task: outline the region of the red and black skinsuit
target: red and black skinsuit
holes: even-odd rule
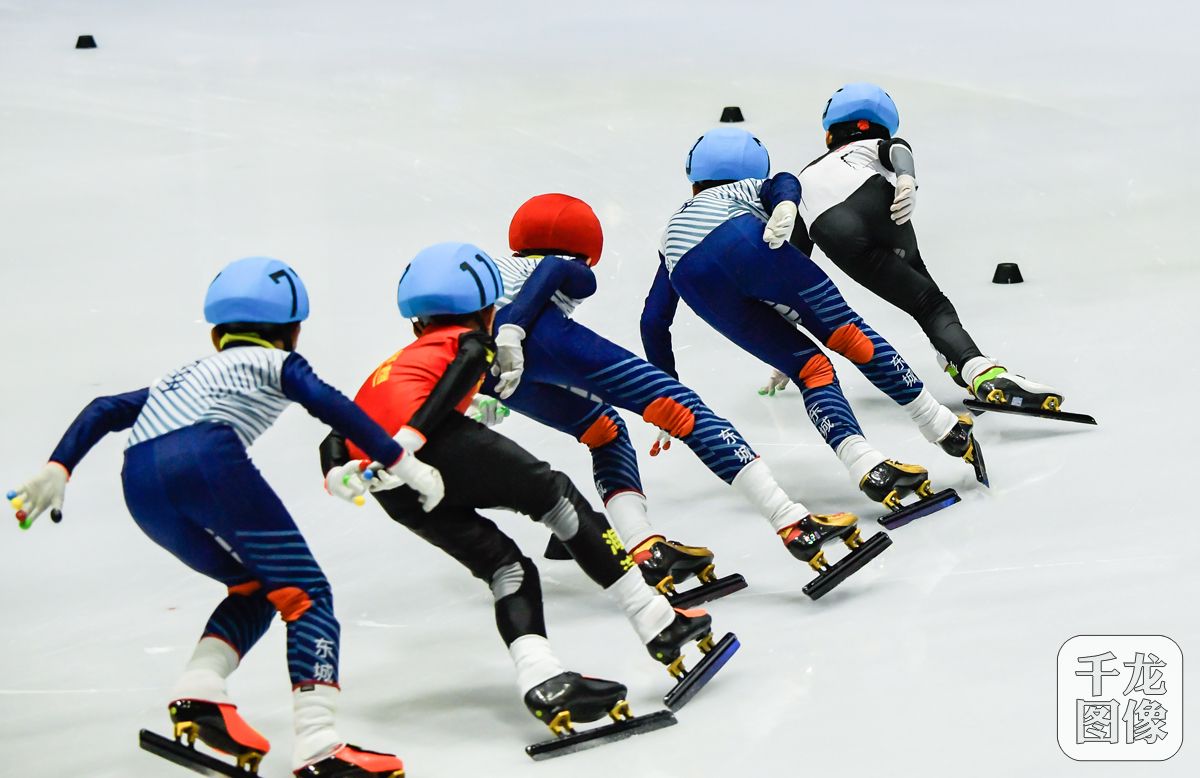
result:
[[[380,425],[394,434],[407,425],[426,437],[418,458],[440,471],[445,487],[444,500],[430,513],[423,512],[416,492],[406,486],[374,494],[389,516],[456,559],[493,589],[498,629],[507,645],[525,634],[546,635],[537,568],[493,522],[476,512],[481,508],[504,508],[523,513],[546,524],[561,539],[585,572],[599,585],[608,589],[633,563],[604,516],[592,508],[565,474],[552,469],[512,441],[463,415],[494,357],[495,346],[489,334],[462,326],[428,326],[417,340],[382,363],[365,382],[354,400]],[[321,444],[322,472],[365,454],[334,431]]]

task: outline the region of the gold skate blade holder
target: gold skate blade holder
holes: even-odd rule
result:
[[[174,723],[174,736],[176,740],[189,747],[194,747],[195,742],[199,734],[199,726],[196,722],[185,721]]]
[[[697,646],[703,654],[708,654],[714,649],[714,637],[711,632],[697,642]]]
[[[259,766],[264,756],[262,753],[255,751],[250,751],[236,756],[236,762],[238,769],[247,771],[252,774],[257,774]]]
[[[621,700],[610,710],[608,714],[611,719],[615,722],[634,718],[629,703],[625,700]]]
[[[1006,404],[1006,396],[1002,389],[994,388],[986,395],[986,402],[997,404]]]
[[[861,531],[856,527],[850,536],[849,536],[843,541],[848,548],[852,550],[856,549],[862,544]]]
[[[1059,411],[1060,409],[1059,403],[1061,399],[1056,396],[1051,395],[1044,400],[1041,406],[1043,410],[1052,411]]]
[[[819,550],[808,562],[811,568],[820,574],[825,572],[829,567],[826,559],[823,550]]]
[[[673,575],[668,574],[655,585],[656,590],[665,595],[670,595],[676,593],[676,589],[674,582]]]
[[[556,736],[561,737],[574,734],[574,731],[569,710],[564,710],[557,713],[547,726]]]
[[[882,504],[886,507],[892,510],[897,510],[901,505],[901,498],[897,490],[893,489],[890,493],[883,498]]]
[[[917,487],[916,492],[920,498],[927,498],[933,495],[933,491],[931,481],[927,479]]]
[[[684,665],[684,661],[682,655],[673,660],[667,667],[667,670],[672,677],[676,679],[682,678],[686,673],[686,669]]]
[[[715,579],[715,564],[710,564],[697,574],[698,579],[704,584],[712,583]]]

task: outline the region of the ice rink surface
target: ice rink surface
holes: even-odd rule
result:
[[[1055,728],[1056,652],[1074,634],[1165,634],[1189,657],[1186,701],[1200,692],[1196,507],[1198,363],[1187,350],[1197,327],[1198,82],[1194,35],[1200,12],[1184,2],[822,3],[612,2],[46,2],[6,0],[0,6],[0,321],[6,365],[0,409],[2,485],[8,489],[36,471],[77,410],[94,396],[133,389],[208,351],[202,292],[222,263],[251,253],[284,257],[306,279],[314,306],[299,348],[325,378],[348,392],[411,336],[394,307],[394,285],[406,260],[427,243],[464,239],[501,253],[511,212],[531,194],[562,190],[590,201],[607,230],[600,289],[576,317],[640,352],[637,323],[664,221],[689,195],[682,159],[724,105],[739,105],[781,169],[795,170],[823,151],[820,113],[829,94],[846,80],[878,80],[896,98],[922,183],[915,218],[926,261],[986,352],[1066,393],[1066,408],[1095,414],[1098,428],[988,415],[977,425],[995,486],[984,491],[843,360],[835,363],[869,437],[890,456],[930,466],[936,485],[960,488],[963,504],[899,530],[885,556],[817,604],[799,593],[809,576],[756,515],[681,445],[651,461],[652,429],[630,418],[656,523],[673,537],[715,548],[719,572],[743,572],[751,588],[710,607],[719,630],[736,630],[744,648],[671,729],[552,762],[531,764],[521,747],[547,733],[522,707],[485,587],[373,507],[354,509],[323,494],[315,449],[324,427],[295,408],[252,449],[254,458],[294,514],[333,583],[343,631],[343,734],[358,744],[399,752],[413,777],[680,775],[1116,776],[1197,775],[1195,736],[1167,763],[1074,763],[1058,750]],[[111,436],[75,472],[62,524],[0,531],[0,566],[7,595],[0,611],[0,773],[7,775],[167,776],[185,773],[136,749],[138,727],[166,728],[166,694],[221,591],[146,540],[128,516],[118,487],[122,436]],[[788,489],[816,510],[877,515],[811,428],[795,388],[769,400],[754,393],[769,371],[684,310],[674,328],[681,377],[749,438]],[[551,639],[570,668],[628,683],[635,712],[652,710],[670,684],[611,604],[572,564],[543,564]],[[278,625],[235,674],[231,689],[247,718],[276,743],[261,774],[287,776],[292,714]],[[941,400],[959,408],[960,391],[939,374],[929,346],[913,322],[846,280],[820,258],[855,307],[907,357]],[[513,417],[500,430],[566,470],[595,501],[586,449],[565,436]],[[501,520],[531,555],[541,552],[547,531],[512,514]],[[1026,284],[990,285],[996,262],[1019,261]],[[72,49],[79,33],[96,35],[97,51]]]

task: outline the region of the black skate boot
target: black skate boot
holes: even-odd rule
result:
[[[533,715],[548,726],[555,736],[552,740],[528,746],[525,751],[536,760],[558,756],[675,724],[676,720],[670,711],[661,711],[645,716],[634,717],[626,700],[627,690],[624,685],[616,682],[586,677],[574,672],[563,672],[543,682],[525,694],[524,703]],[[572,724],[599,720],[607,716],[613,720],[610,724],[576,732]]]
[[[902,498],[915,492],[921,497],[926,497],[932,494],[927,470],[920,466],[900,463],[893,460],[885,460],[870,471],[860,480],[859,487],[869,498],[894,510],[899,508]]]
[[[645,580],[668,598],[674,607],[681,608],[689,607],[721,597],[746,587],[745,579],[739,574],[716,578],[712,551],[707,548],[687,546],[665,539],[661,536],[653,536],[637,546],[632,556]],[[694,576],[700,581],[700,585],[684,592],[677,592],[676,585]]]
[[[961,458],[973,467],[978,481],[986,486],[990,486],[982,451],[973,434],[973,419],[965,414],[959,414],[957,424],[937,444],[945,451],[952,456]]]
[[[684,610],[676,608],[674,620],[647,644],[647,649],[653,659],[665,665],[677,684],[664,698],[664,704],[672,710],[677,710],[687,703],[712,677],[741,646],[734,633],[728,633],[718,642],[714,642],[711,617],[703,610]],[[685,668],[682,653],[685,645],[694,640],[704,656],[694,669],[689,671]]]
[[[892,543],[887,534],[880,532],[864,542],[857,524],[857,516],[847,513],[828,515],[812,514],[778,532],[789,552],[796,558],[807,563],[818,573],[818,577],[804,587],[803,592],[815,600],[819,599],[888,547]],[[825,556],[822,545],[841,540],[852,552],[836,564],[830,565]]]
[[[564,672],[545,681],[527,692],[524,697],[524,703],[533,715],[548,726],[553,733],[560,736],[573,733],[572,722],[593,722],[607,715],[618,721],[629,716],[626,686],[616,682],[586,677],[574,672]]]
[[[976,377],[972,387],[974,396],[982,402],[998,405],[1007,405],[1016,408],[1039,409],[1047,411],[1059,411],[1063,400],[1063,395],[1051,387],[1034,382],[1022,376],[1008,372],[1003,366],[996,366]]]

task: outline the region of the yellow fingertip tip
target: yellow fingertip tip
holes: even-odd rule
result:
[[[355,505],[359,506],[363,506],[365,503],[365,498],[361,495],[357,495],[359,496],[354,497],[353,501]]]
[[[24,504],[22,498],[16,497],[10,501],[13,508],[17,510],[21,510]]]

